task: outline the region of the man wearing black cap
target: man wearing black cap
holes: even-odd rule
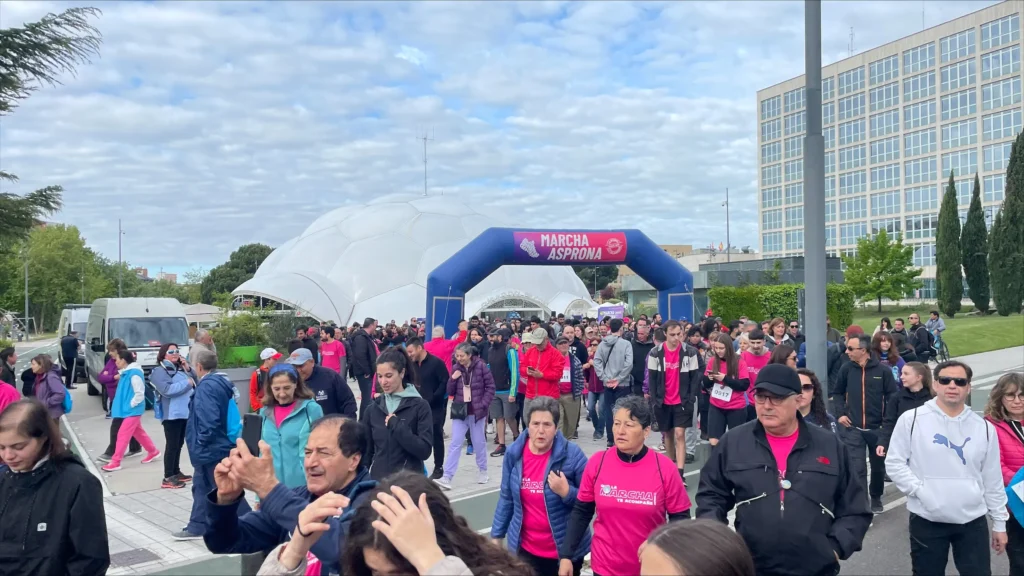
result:
[[[513,440],[519,436],[518,415],[518,405],[516,401],[517,385],[519,381],[519,357],[516,350],[507,347],[512,334],[508,328],[493,328],[487,332],[490,344],[486,361],[495,383],[495,394],[489,407],[489,416],[494,420],[498,447],[490,455],[494,457],[503,456],[506,450],[505,428],[506,422],[511,429]]]
[[[872,518],[865,496],[865,489],[852,472],[848,450],[837,435],[804,422],[798,411],[801,382],[796,372],[785,365],[767,365],[758,373],[754,391],[757,419],[730,430],[723,436],[703,468],[696,500],[698,518],[710,518],[726,523],[729,510],[736,510],[735,527],[751,551],[757,574],[796,575],[834,575],[839,571],[839,559],[846,559],[859,550]]]

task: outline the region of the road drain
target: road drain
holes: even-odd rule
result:
[[[126,567],[138,564],[160,560],[160,557],[147,549],[140,548],[110,555],[110,565],[112,568],[117,567]]]

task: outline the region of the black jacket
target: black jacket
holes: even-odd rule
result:
[[[443,409],[446,403],[446,391],[449,373],[443,361],[428,352],[421,363],[412,362],[415,375],[415,381],[421,395],[428,403],[432,410]]]
[[[308,349],[311,353],[315,364],[320,365],[319,350],[319,341],[314,338],[307,337],[302,340],[304,348]]]
[[[105,574],[110,562],[101,485],[98,479],[88,472],[76,458],[70,457],[59,462],[47,461],[31,472],[17,473],[0,466],[0,549],[0,574],[44,576],[97,576]]]
[[[10,365],[5,361],[0,361],[0,380],[17,388],[17,377],[15,373],[15,367]]]
[[[916,355],[920,358],[928,359],[932,353],[931,349],[932,337],[923,323],[916,326],[908,326],[908,341],[914,348]]]
[[[581,365],[586,364],[589,360],[589,353],[586,345],[578,339],[574,339],[570,346],[571,351],[580,361]],[[642,374],[641,376],[641,383],[642,381]]]
[[[678,369],[679,375],[679,395],[684,407],[694,401],[700,389],[700,379],[702,374],[699,369],[698,353],[696,349],[682,342],[679,352],[680,361]],[[651,351],[650,355],[645,357],[648,363],[649,393],[651,400],[657,405],[663,404],[665,397],[665,374],[664,345],[659,345]]]
[[[412,397],[403,397],[388,424],[384,425],[387,414],[384,395],[379,395],[367,408],[361,416],[361,420],[368,428],[370,439],[367,452],[363,458],[363,463],[370,468],[371,477],[375,480],[381,480],[393,473],[403,470],[408,470],[423,474],[424,462],[431,454],[433,443],[431,408],[425,399]]]
[[[30,367],[22,372],[20,378],[22,382],[22,393],[24,397],[31,398],[35,396],[34,388],[35,382],[35,376]]]
[[[630,343],[632,347],[633,363],[631,374],[633,384],[638,390],[644,381],[645,369],[648,355],[655,345],[650,334],[646,342],[640,342],[634,338]],[[581,363],[585,363],[588,361],[583,359]]]
[[[827,573],[838,567],[835,555],[844,560],[861,549],[863,538],[872,520],[865,491],[851,469],[849,453],[838,435],[806,423],[798,416],[798,438],[787,461],[786,479],[792,484],[781,501],[779,494],[781,489],[778,468],[761,423],[755,420],[728,431],[712,451],[709,459],[702,469],[696,500],[698,518],[707,518],[726,523],[729,510],[736,509],[735,528],[749,547],[758,574],[784,575],[813,575]]]
[[[894,409],[886,413],[883,419],[883,424],[879,436],[879,443],[887,448],[899,416],[906,412],[923,406],[926,402],[932,398],[931,393],[926,387],[916,392],[912,392],[906,387],[901,387],[898,392],[894,404]]]
[[[64,359],[74,359],[78,357],[79,340],[75,336],[69,335],[65,335],[60,341],[61,354]]]
[[[362,377],[376,373],[376,368],[377,350],[371,337],[363,328],[359,328],[353,332],[351,339],[351,356],[349,361],[355,376]]]
[[[889,367],[881,364],[873,354],[863,368],[854,362],[846,362],[840,369],[835,388],[829,391],[834,403],[833,413],[837,419],[847,415],[851,420],[854,427],[869,429],[881,428],[885,414],[895,410],[895,403],[898,387]]]
[[[339,414],[355,419],[357,406],[354,395],[343,377],[332,369],[314,365],[310,378],[305,383],[314,394],[314,399],[322,408],[324,415]]]

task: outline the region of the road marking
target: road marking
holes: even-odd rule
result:
[[[60,420],[63,429],[74,446],[79,458],[89,472],[93,474],[99,481],[101,485],[103,497],[109,497],[113,496],[97,467],[92,460],[84,446],[79,439],[66,415],[63,415]]]

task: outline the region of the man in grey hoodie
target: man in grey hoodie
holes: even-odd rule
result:
[[[605,388],[604,419],[606,423],[606,436],[608,448],[614,445],[614,436],[612,431],[614,406],[617,400],[631,393],[631,374],[633,367],[633,349],[630,342],[622,338],[623,320],[614,318],[609,321],[609,334],[604,337],[595,354],[594,365],[598,377],[604,384]]]

